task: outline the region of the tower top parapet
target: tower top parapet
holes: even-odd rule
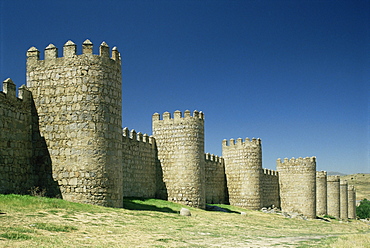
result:
[[[16,86],[14,82],[9,78],[3,81],[3,83],[2,92],[7,99],[12,100],[16,100],[17,98],[16,90]],[[18,99],[22,99],[23,101],[27,101],[31,100],[32,96],[31,93],[25,85],[22,85],[18,90]]]
[[[99,56],[103,58],[109,58],[118,62],[120,62],[121,58],[117,47],[113,47],[111,57],[110,56],[110,51],[109,47],[104,40],[99,47],[99,55],[94,55]],[[63,45],[63,58],[70,58],[81,55],[77,55],[77,45],[73,41],[69,40]],[[58,58],[58,48],[53,44],[49,44],[44,50],[44,60],[49,60]],[[88,38],[82,44],[82,55],[93,55],[93,44]],[[27,52],[27,60],[40,60],[40,51],[35,47],[31,47]]]
[[[239,147],[251,145],[261,145],[261,143],[262,143],[260,138],[253,138],[251,139],[247,137],[244,141],[242,138],[239,138],[235,141],[233,138],[229,140],[229,141],[225,139],[222,141],[222,145],[223,147],[227,146],[234,147],[232,146]]]
[[[161,117],[159,113],[154,113],[152,117],[152,120],[155,121],[159,121],[164,120],[162,121],[171,120],[190,119],[195,119],[204,120],[204,113],[201,111],[194,110],[192,116],[191,113],[189,110],[184,111],[184,115],[182,115],[182,112],[178,110],[176,110],[173,115],[173,119],[171,116],[171,113],[167,112],[164,112],[161,120]]]
[[[328,176],[327,177],[327,182],[339,182],[340,180],[340,176],[336,175],[330,175]]]
[[[316,158],[314,155],[313,157],[309,157],[301,158],[303,157],[295,158],[290,158],[292,159],[284,158],[283,162],[279,157],[276,162],[276,167],[278,171],[284,170],[285,171],[301,171],[299,172],[308,171],[316,171]]]

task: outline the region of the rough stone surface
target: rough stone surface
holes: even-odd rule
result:
[[[262,203],[261,195],[262,191],[262,187],[261,183],[262,179],[262,158],[261,139],[255,139],[249,140],[248,138],[244,141],[240,138],[236,142],[232,138],[229,143],[225,140],[223,141],[222,152],[225,163],[225,170],[227,181],[227,185],[229,197],[229,201],[231,205],[257,210],[261,209]]]
[[[180,215],[185,216],[191,216],[191,213],[189,209],[185,208],[181,208],[180,213]]]
[[[127,127],[123,129],[122,146],[123,171],[124,182],[123,183],[123,197],[133,197],[156,198],[157,182],[162,179],[157,178],[158,162],[156,158],[156,148],[155,139],[146,134],[138,133],[134,130],[129,131]]]
[[[308,157],[306,158],[290,159],[286,158],[283,163],[280,158],[277,161],[277,170],[279,173],[279,180],[281,204],[282,211],[287,212],[295,212],[303,215],[309,218],[316,218],[316,157]]]
[[[222,204],[227,203],[226,194],[226,183],[224,161],[222,157],[216,156],[212,154],[206,153],[205,156],[205,173],[206,195],[206,203],[215,204]]]
[[[158,150],[158,158],[161,164],[163,173],[163,180],[166,187],[160,190],[160,195],[170,201],[176,202],[194,207],[205,208],[206,199],[205,196],[205,170],[204,147],[204,117],[202,112],[194,111],[192,117],[189,111],[185,111],[183,118],[181,111],[176,111],[172,119],[169,112],[165,112],[161,120],[159,114],[154,114],[152,118],[153,135],[156,139]]]
[[[327,175],[326,171],[317,171],[316,174],[316,214],[319,216],[328,214],[327,213]]]
[[[279,180],[279,176],[277,171],[267,169],[263,169],[263,172],[261,180],[262,188],[262,206],[267,207],[275,206],[276,207],[280,207],[280,201]]]
[[[64,57],[57,57],[57,48],[49,45],[45,52],[45,59],[40,61],[38,51],[32,50],[27,52],[27,85],[32,93],[40,125],[40,133],[45,139],[53,166],[52,171],[53,177],[59,184],[63,198],[72,201],[116,207],[122,206],[123,175],[122,170],[122,147],[121,138],[122,134],[121,113],[121,60],[115,60],[109,57],[109,47],[100,45],[100,55],[94,55],[90,53],[76,55],[76,45],[69,40],[65,45],[63,51]]]
[[[354,186],[353,185],[349,185],[348,188],[348,218],[351,219],[356,219],[356,191]]]
[[[345,181],[340,181],[340,219],[344,220],[348,220],[348,185],[347,181],[343,180]]]
[[[339,219],[340,217],[340,177],[338,176],[327,176],[327,214],[334,217]]]

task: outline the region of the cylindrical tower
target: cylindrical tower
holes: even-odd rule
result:
[[[327,213],[328,215],[336,218],[340,218],[340,177],[338,176],[327,176]]]
[[[346,180],[342,181],[340,181],[340,219],[344,220],[348,220],[348,184]]]
[[[316,157],[307,157],[305,158],[291,159],[285,158],[283,163],[280,158],[277,161],[277,170],[279,173],[279,181],[281,204],[282,211],[289,212],[295,212],[300,213],[310,218],[316,218]]]
[[[327,214],[327,175],[326,171],[317,171],[316,174],[316,213],[318,216]]]
[[[109,46],[104,41],[100,46],[100,55],[92,55],[93,44],[87,39],[83,44],[82,55],[76,55],[76,46],[72,41],[68,41],[63,47],[63,57],[58,57],[57,48],[51,44],[45,49],[44,60],[40,60],[38,50],[32,46],[27,52],[27,85],[32,92],[39,120],[41,135],[45,138],[52,162],[54,180],[58,181],[64,199],[72,201],[116,207],[122,206],[122,177],[121,110],[121,63],[119,53],[116,48],[113,48],[111,58]]]
[[[348,218],[351,219],[356,219],[356,191],[354,186],[353,185],[349,185],[348,188]]]
[[[222,155],[224,159],[225,167],[225,172],[227,180],[227,185],[230,205],[242,207],[257,210],[261,209],[262,203],[261,194],[262,190],[261,186],[262,176],[262,157],[261,140],[253,138],[251,141],[248,137],[244,141],[239,137],[236,142],[232,138],[228,144],[227,140],[223,140],[222,147]]]
[[[163,174],[163,179],[165,187],[158,194],[162,197],[166,198],[170,201],[176,202],[194,207],[205,208],[205,170],[204,147],[204,116],[202,112],[194,111],[192,117],[189,110],[184,112],[184,118],[180,111],[175,111],[173,119],[169,112],[165,112],[161,121],[160,116],[157,112],[152,116],[153,135],[156,140],[158,151],[158,158],[160,161]]]

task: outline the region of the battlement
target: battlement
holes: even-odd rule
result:
[[[187,109],[184,113],[184,115],[182,115],[182,112],[178,110],[176,110],[173,115],[173,119],[171,116],[171,113],[167,112],[164,112],[161,120],[161,117],[159,113],[154,113],[152,117],[153,122],[154,121],[158,121],[162,120],[164,121],[174,119],[172,120],[188,119],[192,118],[193,119],[197,119],[204,120],[204,113],[201,111],[194,110],[193,113],[192,117],[191,114],[192,113],[188,110]]]
[[[316,171],[316,178],[326,178],[327,176],[327,172],[325,171]]]
[[[327,182],[339,182],[340,180],[340,176],[336,175],[331,175],[333,176],[327,176]]]
[[[354,185],[348,185],[348,191],[355,191],[355,189]]]
[[[111,58],[110,55],[110,51],[109,47],[106,42],[103,41],[99,47],[99,55],[94,55],[95,56],[99,56],[103,58],[109,58],[120,63],[121,60],[119,50],[115,47],[113,48]],[[72,58],[80,55],[77,55],[77,46],[72,40],[68,40],[63,47],[63,57],[66,58]],[[58,48],[54,46],[56,45],[50,44],[44,49],[44,60],[48,61],[59,58],[58,57]],[[31,47],[26,53],[28,61],[40,61],[40,51],[35,47]],[[83,42],[82,47],[82,55],[93,55],[93,44],[90,40],[87,39]]]
[[[232,147],[235,146],[251,145],[261,145],[261,140],[259,137],[258,139],[254,138],[253,137],[251,141],[248,137],[244,140],[244,142],[242,138],[238,138],[235,142],[235,139],[230,139],[229,142],[225,139],[222,141],[222,145],[223,147],[228,146]]]
[[[263,174],[265,175],[278,176],[278,171],[268,169],[264,168],[263,169]]]
[[[282,164],[298,165],[304,163],[311,163],[316,162],[316,158],[314,155],[313,157],[309,157],[301,158],[303,157],[296,158],[292,157],[291,159],[285,158],[284,159],[283,163],[280,157],[277,159],[277,163]]]
[[[4,81],[3,82],[3,90],[0,95],[4,97],[5,99],[12,100],[21,99],[19,100],[27,101],[31,100],[32,95],[31,93],[25,85],[22,85],[18,90],[18,96],[17,98],[16,90],[16,86],[13,81],[9,78]]]
[[[348,184],[347,180],[340,180],[340,185],[343,186],[347,186]]]
[[[130,132],[129,130],[126,126],[122,131],[123,131],[123,137],[128,139],[140,142],[151,144],[155,144],[155,139],[153,136],[149,136],[147,133],[143,134],[140,132],[136,132],[133,128]]]
[[[211,161],[219,163],[222,163],[223,162],[223,158],[221,156],[213,155],[215,154],[205,153],[205,161]]]

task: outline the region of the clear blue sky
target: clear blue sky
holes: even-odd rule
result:
[[[206,151],[220,156],[222,139],[254,137],[262,139],[264,168],[275,169],[276,158],[317,156],[317,170],[336,171],[344,173],[370,173],[369,108],[370,50],[369,45],[370,1],[342,0],[314,1],[302,0],[280,1],[274,0],[246,1],[195,1],[190,0],[160,1],[86,1],[58,1],[0,0],[0,81],[10,77],[19,86],[25,83],[25,52],[33,45],[41,51],[51,43],[58,47],[61,56],[63,44],[70,39],[78,45],[78,53],[81,53],[81,43],[88,38],[95,44],[95,54],[101,41],[106,41],[110,47],[117,46],[123,58],[123,125],[141,132],[151,134],[151,117],[154,112],[198,110],[205,112]]]

